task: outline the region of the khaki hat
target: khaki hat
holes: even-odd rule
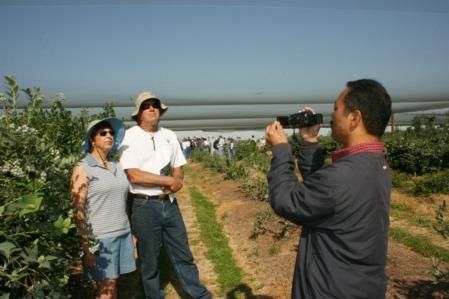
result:
[[[165,113],[168,108],[168,106],[164,105],[157,97],[156,95],[150,92],[141,92],[137,97],[135,101],[135,105],[136,109],[131,115],[131,118],[135,120],[136,120],[141,104],[145,101],[151,99],[157,100],[159,103],[161,108],[160,109],[160,116],[161,116]]]

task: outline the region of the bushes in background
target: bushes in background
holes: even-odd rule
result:
[[[75,162],[81,157],[80,145],[84,136],[85,127],[91,118],[86,112],[77,117],[73,117],[70,112],[64,109],[62,96],[57,98],[44,98],[39,88],[20,89],[13,77],[5,77],[7,83],[4,94],[0,94],[0,102],[4,112],[0,120],[0,151],[2,155],[0,162],[0,292],[2,299],[11,298],[67,298],[69,293],[68,285],[70,273],[75,261],[80,259],[80,245],[71,219],[72,213],[69,191],[70,175]],[[28,103],[24,109],[17,109],[17,101],[20,94],[28,97]],[[49,102],[50,108],[46,109],[42,107],[44,102]]]

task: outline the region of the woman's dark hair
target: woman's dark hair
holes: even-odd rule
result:
[[[112,129],[111,125],[107,122],[105,121],[103,121],[99,123],[94,127],[90,136],[89,143],[89,152],[92,153],[92,143],[95,137],[101,129],[108,128],[112,130]]]
[[[377,81],[370,79],[362,79],[360,80],[347,82],[347,86],[349,91],[345,98],[345,108],[346,114],[357,109],[361,112],[364,125],[369,134],[374,135],[379,137],[382,136],[391,116],[391,99],[385,88]]]

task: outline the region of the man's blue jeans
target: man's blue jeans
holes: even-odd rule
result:
[[[211,298],[210,292],[200,283],[198,270],[194,262],[188,243],[187,235],[184,223],[176,201],[172,203],[168,200],[161,200],[157,199],[151,200],[137,198],[133,198],[132,212],[131,219],[132,230],[138,241],[138,252],[140,260],[142,280],[145,293],[147,298],[164,298],[164,293],[160,285],[158,261],[161,245],[163,244],[180,283],[185,292],[194,298]]]

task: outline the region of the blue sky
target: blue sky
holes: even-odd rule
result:
[[[124,106],[132,104],[132,99],[142,90],[152,90],[171,105],[216,104],[305,103],[323,102],[330,103],[344,87],[346,81],[366,77],[377,79],[385,85],[396,101],[438,101],[449,105],[449,1],[349,1],[270,1],[266,0],[250,1],[78,1],[0,0],[0,75],[14,75],[23,87],[40,86],[47,95],[64,92],[67,104],[74,106],[97,105],[107,102],[114,102]]]

